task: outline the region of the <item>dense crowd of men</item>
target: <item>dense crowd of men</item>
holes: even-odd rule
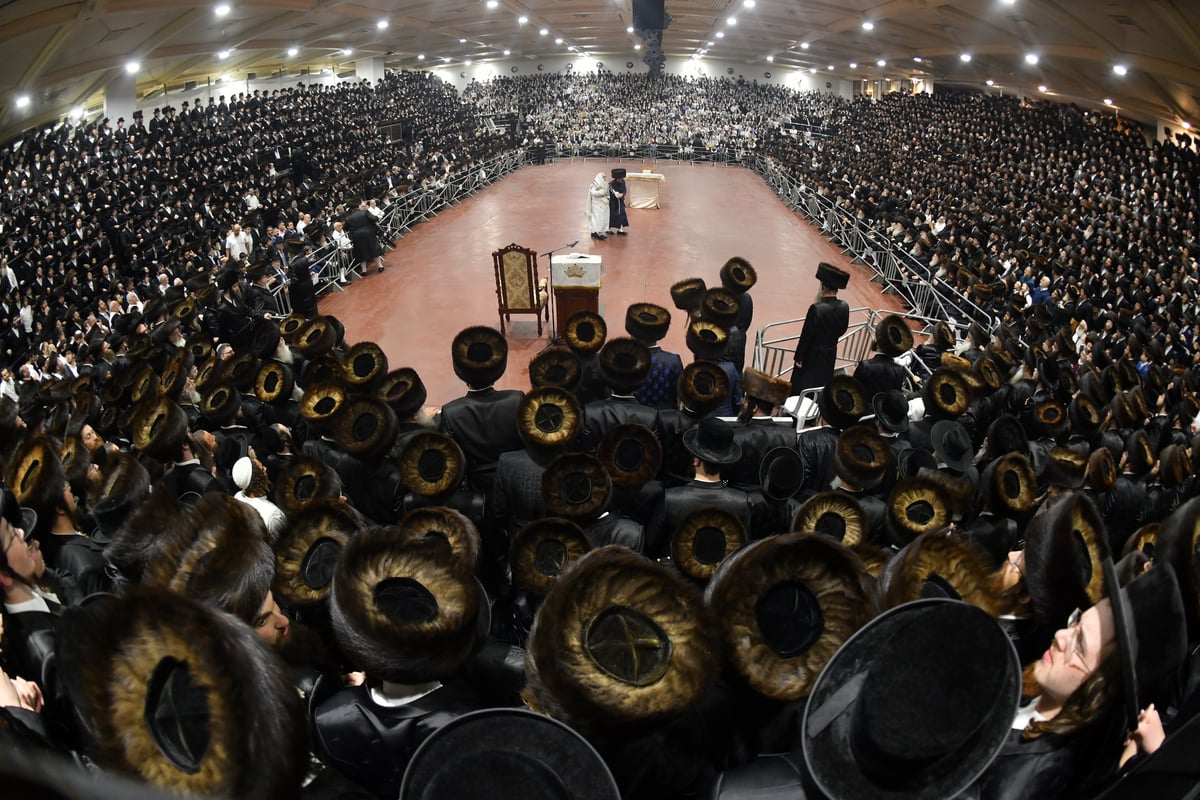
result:
[[[4,603],[0,682],[0,765],[9,770],[66,754],[100,777],[124,774],[169,791],[244,797],[751,797],[768,784],[797,797],[932,796],[980,798],[1094,796],[1107,788],[1166,797],[1170,780],[1191,787],[1200,635],[1200,453],[1193,225],[1194,154],[1185,140],[1150,146],[1133,131],[1074,108],[974,96],[888,98],[850,103],[737,81],[598,75],[504,79],[456,93],[423,73],[367,84],[299,88],[156,112],[149,123],[67,126],[31,135],[3,156],[4,372],[0,381],[0,582]],[[998,324],[917,331],[898,315],[876,326],[874,356],[823,381],[811,426],[789,417],[791,381],[746,366],[757,269],[737,256],[669,289],[674,308],[636,302],[619,315],[574,314],[557,344],[531,360],[527,391],[494,388],[509,366],[505,337],[487,326],[463,329],[446,347],[464,394],[432,409],[419,375],[321,313],[278,314],[269,286],[276,260],[313,225],[355,238],[376,207],[514,145],[519,133],[487,134],[481,116],[514,109],[555,139],[686,142],[754,148],[912,249],[935,279],[968,290]],[[841,135],[795,139],[780,121],[807,114]],[[659,346],[672,324],[686,329],[687,354]],[[848,275],[822,263],[820,282],[844,288]],[[408,130],[392,143],[377,133],[383,120]]]

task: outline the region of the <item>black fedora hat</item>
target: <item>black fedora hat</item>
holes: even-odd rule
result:
[[[440,727],[420,745],[409,762],[400,789],[399,800],[478,800],[495,797],[519,797],[535,800],[569,797],[573,800],[621,800],[618,788],[605,762],[586,739],[566,725],[545,715],[522,709],[494,708],[461,715]],[[486,764],[487,781],[480,781],[479,769]]]
[[[278,322],[268,317],[263,317],[255,320],[252,329],[250,339],[250,351],[259,358],[269,358],[273,356],[279,345],[281,336]]]
[[[398,431],[398,421],[392,409],[383,401],[373,397],[356,396],[349,399],[333,420],[331,430],[333,438],[341,450],[362,460],[372,460],[388,451],[395,442]]]
[[[649,376],[651,365],[651,355],[646,345],[631,337],[610,338],[601,350],[598,358],[600,369],[606,383],[617,393],[630,394],[642,385]]]
[[[825,796],[839,800],[851,798],[946,798],[958,795],[986,769],[1008,736],[1019,699],[1021,680],[1017,656],[1003,630],[982,610],[954,600],[932,599],[905,604],[878,616],[852,636],[829,661],[809,697],[802,725],[802,747],[809,773]]]
[[[896,433],[902,433],[908,430],[910,421],[908,416],[909,408],[908,403],[903,394],[897,390],[889,390],[885,392],[878,392],[871,400],[871,405],[877,420],[886,430]]]
[[[843,482],[859,489],[870,489],[880,483],[894,462],[894,456],[889,446],[878,434],[873,426],[862,424],[845,429],[839,435],[833,458],[834,471]]]
[[[471,388],[484,388],[493,384],[502,376],[507,366],[508,346],[503,334],[498,330],[485,326],[473,326],[462,331],[454,337],[452,344],[452,361],[455,374]]]
[[[261,365],[255,378],[254,387],[254,392],[260,401],[271,404],[286,403],[292,400],[295,386],[295,379],[291,369],[288,365],[275,361],[265,361]]]
[[[709,320],[697,319],[689,323],[685,338],[686,345],[696,358],[717,361],[721,360],[729,345],[730,337],[728,328]]]
[[[542,387],[523,395],[518,405],[517,416],[517,431],[525,443],[538,447],[556,449],[565,448],[573,442],[580,431],[583,420],[583,410],[574,394],[561,388]]]
[[[823,534],[849,547],[853,547],[863,542],[867,533],[867,522],[866,515],[862,507],[854,497],[843,492],[830,491],[817,494],[807,500],[797,512],[793,521],[793,529],[798,532]]]
[[[785,500],[795,495],[802,486],[805,476],[804,462],[794,447],[778,446],[767,452],[760,463],[758,473],[759,481],[763,494],[769,499],[779,501]]]
[[[674,564],[685,576],[704,583],[716,572],[721,562],[738,550],[749,539],[746,527],[733,513],[714,507],[703,507],[695,510],[686,515],[674,532],[671,541],[671,556]]]
[[[949,368],[938,367],[925,382],[922,393],[927,415],[934,419],[958,417],[968,409],[970,402],[970,387],[961,374]]]
[[[860,562],[846,547],[826,537],[801,533],[787,533],[754,542],[725,559],[706,589],[705,599],[719,625],[728,661],[757,693],[777,701],[796,701],[806,697],[832,655],[874,615],[874,603]]]
[[[327,598],[337,561],[348,541],[366,525],[364,518],[344,501],[337,499],[326,499],[313,502],[306,507],[304,513],[292,517],[274,545],[275,557],[275,574],[272,586],[275,597],[286,606],[301,606],[319,603]]]
[[[372,341],[361,341],[352,346],[345,354],[341,361],[344,378],[348,388],[353,392],[362,393],[371,393],[388,372],[388,359],[380,346]]]
[[[734,428],[729,422],[713,417],[705,417],[694,427],[683,433],[682,444],[693,456],[709,463],[722,465],[735,463],[741,458],[742,449],[734,440]]]
[[[886,505],[889,524],[888,531],[898,539],[892,543],[902,547],[926,532],[941,532],[947,529],[952,520],[948,498],[940,485],[929,479],[918,476],[897,482],[889,493]]]
[[[677,309],[688,312],[698,312],[702,307],[707,288],[703,279],[697,278],[690,278],[675,283],[670,288],[670,293],[673,303]]]
[[[462,449],[454,439],[442,433],[434,431],[421,431],[406,439],[397,460],[401,479],[407,489],[422,497],[435,497],[455,489],[461,482],[466,470],[466,459]]]
[[[885,355],[894,357],[906,353],[912,349],[914,340],[912,332],[904,318],[894,314],[884,317],[878,324],[875,331],[876,347]]]
[[[628,307],[625,318],[625,328],[628,335],[644,342],[656,342],[665,337],[669,329],[671,318],[670,313],[666,308],[652,303],[643,302],[633,304]]]
[[[550,346],[535,356],[529,363],[529,374],[531,387],[535,389],[547,387],[557,388],[569,392],[574,392],[582,381],[583,367],[580,357],[568,347],[560,346]]]
[[[698,589],[679,573],[622,547],[607,546],[583,555],[559,577],[539,608],[529,635],[526,662],[526,695],[531,705],[581,730],[618,730],[630,725],[646,725],[672,719],[704,700],[719,671],[719,638]]]
[[[956,421],[943,419],[935,422],[931,429],[930,436],[933,449],[939,461],[955,472],[964,473],[972,466],[974,455],[970,435],[964,426]]]
[[[579,521],[589,521],[603,512],[610,503],[612,492],[611,479],[601,463],[594,456],[582,453],[565,453],[557,456],[548,464],[542,476],[541,491],[547,514]]]
[[[833,376],[822,389],[818,396],[817,401],[821,415],[831,427],[842,430],[854,425],[868,412],[868,401],[859,382],[851,376],[843,374]]]
[[[558,578],[571,564],[592,548],[582,528],[572,521],[557,517],[548,517],[528,523],[514,536],[510,551],[510,562],[514,584],[539,597],[544,596],[554,584]]]
[[[634,423],[622,423],[611,428],[606,432],[597,447],[596,456],[610,475],[614,487],[621,489],[638,489],[657,475],[662,464],[663,452],[661,442],[648,427]]]
[[[848,284],[850,276],[849,273],[844,270],[826,262],[819,262],[816,271],[815,276],[822,285],[837,290],[845,289]]]
[[[724,327],[733,326],[737,321],[741,308],[741,299],[739,295],[725,288],[714,287],[707,290],[704,295],[701,310],[701,317]]]
[[[382,380],[376,394],[387,403],[401,419],[407,419],[422,408],[427,398],[427,391],[417,372],[409,367],[402,367],[388,373]]]
[[[452,508],[441,506],[426,506],[408,511],[396,524],[394,531],[397,538],[402,540],[425,539],[436,543],[463,563],[472,574],[477,571],[482,550],[482,542],[478,528],[465,514]]]
[[[593,354],[601,349],[607,339],[607,326],[605,320],[595,312],[584,310],[571,315],[566,322],[563,334],[568,347],[578,355],[585,356]]]
[[[677,393],[684,407],[698,414],[706,414],[718,407],[727,398],[730,388],[729,377],[721,367],[714,362],[705,360],[696,360],[684,367],[677,382]]]
[[[739,256],[733,256],[720,269],[719,276],[723,287],[737,294],[743,294],[753,287],[757,281],[757,274],[751,264],[745,259]]]

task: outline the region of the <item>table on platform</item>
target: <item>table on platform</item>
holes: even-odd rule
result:
[[[626,203],[629,208],[647,209],[652,208],[660,208],[660,186],[666,180],[664,175],[656,173],[630,172],[626,177],[628,188],[628,195]]]

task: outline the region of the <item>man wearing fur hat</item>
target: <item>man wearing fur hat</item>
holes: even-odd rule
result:
[[[593,453],[606,432],[619,424],[632,423],[643,425],[658,433],[658,414],[656,410],[639,402],[635,393],[644,384],[650,373],[652,356],[644,344],[633,338],[618,338],[608,340],[600,352],[599,361],[601,373],[609,390],[609,397],[588,403],[585,408],[585,424],[582,436],[585,449]]]
[[[825,262],[820,262],[815,276],[821,282],[817,298],[809,308],[805,318],[805,323],[796,347],[792,380],[792,394],[799,394],[805,388],[825,386],[832,377],[836,363],[838,341],[848,328],[849,320],[849,305],[837,297],[837,292],[848,285],[849,273]]]
[[[643,385],[636,390],[635,396],[640,403],[658,409],[674,408],[676,404],[676,385],[684,366],[679,354],[663,350],[659,343],[667,333],[671,322],[670,312],[665,308],[651,303],[635,303],[627,309],[625,326],[628,333],[648,348],[651,355],[651,366],[649,375]]]
[[[747,491],[759,488],[759,468],[765,454],[776,447],[795,447],[796,437],[792,426],[790,418],[778,419],[773,415],[790,394],[790,384],[785,380],[776,378],[747,366],[742,373],[741,383],[744,394],[743,408],[734,427],[734,440],[741,449],[741,458],[734,466],[729,478],[730,484]]]
[[[907,353],[912,349],[913,341],[912,333],[904,319],[896,315],[889,315],[880,322],[875,331],[875,348],[877,352],[872,358],[860,361],[853,375],[859,381],[868,400],[883,392],[904,390],[906,374],[905,369],[894,359]]]

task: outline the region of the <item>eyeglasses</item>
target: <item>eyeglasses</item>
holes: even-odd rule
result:
[[[29,532],[13,527],[13,536],[5,547],[3,551],[6,555],[14,543],[21,542],[27,547],[31,546],[32,542]]]
[[[1090,672],[1084,657],[1084,639],[1082,635],[1081,622],[1083,611],[1077,607],[1069,616],[1067,622],[1067,629],[1069,633],[1069,639],[1066,651],[1068,665],[1085,673]],[[1079,664],[1072,664],[1075,660]]]

